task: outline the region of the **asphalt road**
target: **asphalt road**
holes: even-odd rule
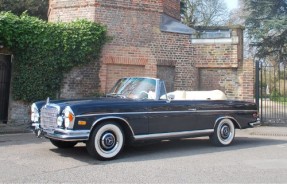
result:
[[[35,138],[33,134],[26,134],[0,135],[0,183],[112,183],[192,183],[190,182],[202,183],[287,183],[287,136],[253,136],[243,131],[239,131],[233,145],[228,147],[215,147],[210,144],[207,138],[186,139],[181,141],[170,141],[153,144],[135,148],[131,148],[125,149],[118,159],[111,161],[97,161],[89,156],[83,144],[78,145],[72,149],[63,150],[55,148],[50,142],[45,139],[41,139]]]

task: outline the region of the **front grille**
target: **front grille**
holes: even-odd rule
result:
[[[55,107],[50,106],[46,105],[41,109],[40,118],[41,116],[40,123],[41,127],[44,129],[52,130],[56,128],[57,126],[57,119],[59,112],[57,108]]]

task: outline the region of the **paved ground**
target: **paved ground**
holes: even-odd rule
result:
[[[8,123],[6,124],[0,123],[0,134],[5,134],[9,133],[7,134],[16,133],[26,133],[31,132],[31,128],[29,124],[30,123]]]
[[[63,150],[55,148],[50,142],[45,139],[36,139],[32,133],[16,134],[0,134],[0,183],[100,183],[190,183],[194,182],[207,183],[287,183],[287,129],[270,127],[260,127],[260,128],[237,131],[235,140],[233,145],[228,147],[215,147],[210,144],[207,138],[186,139],[181,141],[164,142],[135,148],[129,148],[125,149],[118,159],[106,162],[98,161],[89,156],[83,144],[78,145],[72,149]]]

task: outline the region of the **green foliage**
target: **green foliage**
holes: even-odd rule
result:
[[[275,91],[272,92],[270,96],[270,98],[272,101],[283,102],[287,102],[287,100],[286,96],[280,94],[280,92],[279,92],[275,90]]]
[[[270,57],[277,57],[278,61],[282,63],[282,60],[286,59],[287,49],[287,0],[278,0],[274,1],[266,0],[245,0],[245,11],[249,13],[246,19],[246,27],[250,38],[254,43],[257,48],[257,57],[263,58]]]
[[[42,19],[47,20],[48,16],[47,18],[49,4],[49,0],[0,0],[0,11],[10,11],[15,14],[17,15],[21,15],[22,13],[26,11],[29,15],[38,17]]]
[[[13,65],[13,83],[12,81],[13,96],[15,100],[32,101],[46,98],[48,96],[55,98],[60,88],[64,73],[70,71],[73,67],[82,65],[91,61],[95,61],[99,58],[102,47],[108,38],[106,34],[107,30],[102,25],[84,20],[79,20],[69,23],[49,23],[23,13],[20,17],[8,12],[2,12],[0,15],[0,39],[12,52],[14,56]]]

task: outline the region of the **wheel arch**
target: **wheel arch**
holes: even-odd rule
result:
[[[223,119],[227,119],[231,120],[235,127],[235,128],[240,129],[241,129],[241,127],[239,123],[234,117],[230,116],[222,116],[220,117],[215,120],[214,129],[215,127],[217,124],[217,123]]]
[[[94,122],[91,128],[91,129],[89,137],[90,139],[90,136],[96,127],[106,122],[110,122],[108,121],[119,123],[117,124],[121,127],[124,132],[125,137],[129,140],[130,139],[134,139],[134,133],[129,123],[126,119],[120,117],[112,116],[107,116],[109,117],[104,117],[99,119]]]

